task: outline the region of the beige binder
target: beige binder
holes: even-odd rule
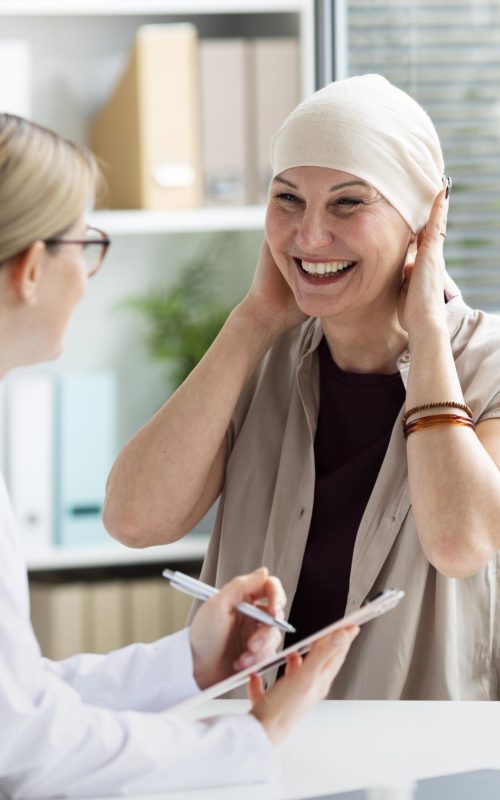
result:
[[[89,583],[86,588],[85,624],[87,632],[87,640],[85,649],[94,653],[106,653],[124,646],[127,622],[125,597],[127,590],[127,580],[113,579]]]
[[[248,42],[242,38],[229,39],[208,39],[200,41],[200,70],[202,129],[202,149],[206,205],[241,205],[248,202],[249,150],[251,146],[249,118],[251,114],[247,84],[249,75],[248,66]]]
[[[162,209],[199,206],[202,197],[197,32],[191,24],[170,24],[139,26],[129,62],[112,96],[93,121],[90,132],[90,144],[95,153],[109,165],[110,206],[114,208]]]
[[[272,138],[284,120],[300,100],[300,80],[299,43],[297,39],[289,37],[282,38],[261,38],[253,41],[253,87],[254,99],[255,173],[256,179],[252,194],[252,202],[263,203],[267,202],[267,195],[271,174],[269,155],[270,145]]]
[[[128,601],[128,634],[126,638],[128,642],[150,642],[159,638],[164,634],[165,628],[163,616],[163,610],[160,597],[160,579],[151,579],[145,578],[130,580],[127,587]]]
[[[54,660],[62,659],[87,650],[87,631],[85,621],[85,604],[86,588],[82,583],[45,584],[33,582],[30,586],[31,621],[43,655]]]

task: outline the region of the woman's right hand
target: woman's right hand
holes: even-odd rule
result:
[[[303,659],[296,653],[288,658],[286,672],[269,690],[264,691],[262,680],[258,675],[251,676],[248,689],[250,699],[253,705],[251,712],[262,724],[272,743],[278,745],[290,731],[296,721],[327,696],[331,685],[342,665],[352,642],[359,632],[359,626],[350,626],[320,639],[313,646],[309,654]]]
[[[269,329],[277,335],[303,322],[306,318],[297,305],[291,290],[272,257],[267,241],[264,240],[261,246],[257,265],[251,287],[243,300],[238,307],[240,311],[250,314],[256,323]]]

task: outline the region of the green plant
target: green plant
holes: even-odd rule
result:
[[[219,299],[222,278],[218,260],[219,248],[210,249],[211,255],[207,257],[207,251],[194,257],[189,263],[181,267],[178,279],[167,288],[127,300],[126,306],[140,313],[147,320],[148,326],[146,342],[150,356],[155,360],[167,362],[169,376],[175,385],[179,386],[200,360],[215,338],[226,320],[230,308]]]

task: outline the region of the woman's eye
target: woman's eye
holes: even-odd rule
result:
[[[298,198],[294,195],[290,193],[286,192],[283,192],[276,195],[277,199],[287,202],[293,202],[298,200]]]
[[[339,198],[336,202],[337,205],[346,206],[350,207],[351,206],[359,205],[363,202],[362,201],[356,198],[346,197],[342,197],[344,198]]]

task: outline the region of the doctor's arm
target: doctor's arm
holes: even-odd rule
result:
[[[94,796],[153,792],[268,780],[276,769],[276,756],[272,744],[279,742],[298,718],[324,695],[342,663],[356,630],[340,633],[320,642],[302,664],[298,664],[265,694],[259,686],[253,686],[254,707],[251,714],[229,715],[196,721],[183,720],[167,714],[114,711],[86,702],[79,692],[54,671],[46,670],[24,609],[6,594],[0,617],[0,640],[2,644],[0,695],[0,714],[3,730],[9,734],[0,738],[0,792],[12,798],[42,798],[52,796]],[[215,626],[234,634],[238,627],[228,625],[226,610],[227,597],[211,610],[220,616]],[[198,665],[205,676],[213,666],[206,652]],[[196,637],[194,646],[204,650],[203,636]],[[258,583],[266,577],[261,570],[259,575],[248,576]],[[241,582],[230,589],[231,596],[238,595]],[[127,694],[128,681],[124,678],[121,689]]]
[[[274,616],[282,617],[286,599],[281,583],[263,567],[250,574],[237,577],[224,586],[216,595],[198,609],[190,628],[149,644],[133,644],[105,655],[80,654],[55,663],[44,658],[44,669],[77,690],[84,702],[115,710],[161,711],[242,669],[274,654],[281,643],[281,636],[277,629],[260,623],[234,610],[240,602],[263,602],[268,612]]]

